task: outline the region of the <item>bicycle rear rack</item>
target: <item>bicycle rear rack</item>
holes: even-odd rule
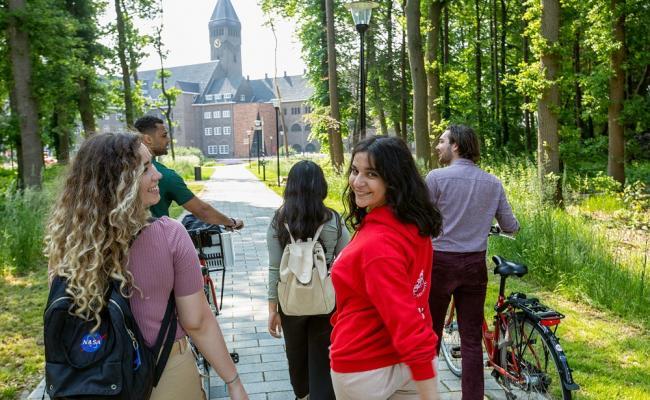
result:
[[[507,304],[508,303],[520,309],[533,319],[536,322],[544,326],[553,326],[558,325],[565,316],[557,311],[550,308],[543,304],[536,298],[527,298],[525,294],[521,293],[513,293],[508,298]]]

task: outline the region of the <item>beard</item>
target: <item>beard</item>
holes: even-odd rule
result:
[[[451,162],[452,156],[451,152],[450,150],[446,150],[438,153],[438,159],[440,164],[443,165],[447,165]]]

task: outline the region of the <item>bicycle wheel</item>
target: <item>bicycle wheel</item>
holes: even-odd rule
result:
[[[545,327],[543,328],[523,314],[515,314],[509,318],[507,332],[503,332],[502,340],[500,346],[500,364],[512,377],[503,377],[503,384],[509,399],[559,399],[568,400],[572,398],[572,393],[563,386],[562,377],[565,373],[564,366],[560,362],[558,353],[556,349],[559,345],[553,333]]]
[[[460,335],[459,333],[454,304],[453,301],[449,306],[445,319],[445,323],[443,327],[443,332],[441,340],[440,351],[450,371],[455,375],[459,377],[462,375],[462,370],[461,365],[462,359],[460,345]]]

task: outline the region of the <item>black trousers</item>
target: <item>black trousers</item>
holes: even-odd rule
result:
[[[313,316],[286,316],[280,308],[281,322],[284,335],[287,358],[288,358],[290,380],[295,394],[299,399],[310,394],[310,400],[334,400],[335,396],[331,381],[329,352],[330,336],[332,329],[330,322],[330,314]]]

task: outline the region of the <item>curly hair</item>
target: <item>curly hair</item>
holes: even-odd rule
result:
[[[132,133],[106,134],[94,134],[82,144],[68,172],[63,189],[52,210],[45,239],[50,280],[55,276],[64,277],[68,282],[67,291],[74,301],[73,313],[83,319],[96,321],[95,328],[99,327],[101,320],[100,313],[106,302],[105,297],[111,281],[117,282],[123,295],[129,296],[133,287],[133,277],[127,268],[129,247],[137,235],[147,224],[149,212],[139,198],[139,181],[145,169],[138,152],[142,143],[139,135]]]
[[[402,139],[396,137],[374,136],[360,142],[354,147],[347,176],[350,176],[355,155],[359,153],[367,153],[369,161],[386,185],[386,203],[390,206],[398,220],[417,226],[420,236],[438,237],[441,229],[442,219],[440,212],[430,200],[426,185],[419,173],[410,151]],[[348,181],[343,194],[343,200],[347,215],[345,221],[351,228],[358,230],[368,210],[356,206],[355,195]]]

